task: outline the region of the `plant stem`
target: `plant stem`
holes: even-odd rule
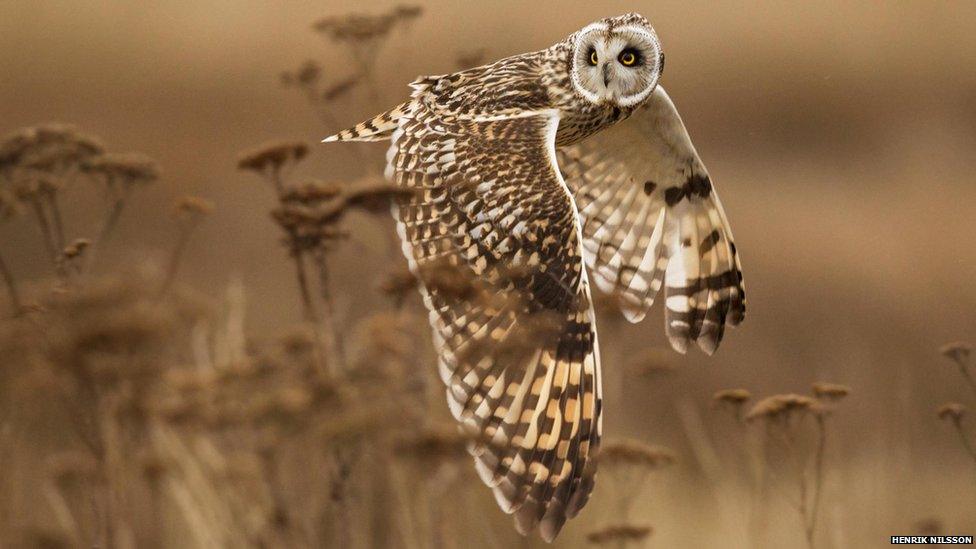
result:
[[[313,253],[319,272],[319,282],[323,308],[321,319],[321,324],[327,338],[327,356],[330,373],[336,374],[344,370],[344,353],[341,343],[341,338],[336,326],[334,315],[334,306],[330,286],[330,280],[325,250],[320,249]]]
[[[972,391],[975,397],[976,395],[976,382],[966,366],[960,363],[959,365],[960,371],[962,375],[966,380],[967,384]]]
[[[346,455],[338,445],[333,451],[334,466],[330,496],[335,508],[333,519],[333,525],[335,529],[335,539],[337,547],[348,547],[352,546],[351,526],[352,526],[348,499],[349,495],[348,484],[352,466],[351,456]]]
[[[303,304],[303,316],[307,322],[317,323],[319,316],[313,301],[309,286],[305,265],[304,252],[295,249],[292,253],[296,266],[296,276]]]
[[[41,229],[43,237],[48,248],[52,263],[59,277],[64,278],[61,257],[61,250],[58,249],[51,230],[49,221],[39,198],[35,197],[31,202],[39,225]]]
[[[965,449],[970,456],[976,462],[976,448],[974,448],[972,444],[966,436],[962,428],[961,421],[954,421],[953,423],[956,429],[959,434],[961,441]]]
[[[187,246],[194,227],[196,223],[191,223],[181,228],[176,245],[168,263],[166,275],[158,295],[159,298],[163,297],[168,292],[174,281],[178,271],[181,260]]]
[[[816,417],[818,429],[818,443],[815,456],[814,471],[813,501],[806,527],[806,534],[808,543],[812,548],[815,534],[815,529],[819,508],[823,477],[823,469],[826,440],[826,428],[825,419],[822,414]]]
[[[54,228],[54,235],[56,244],[60,255],[60,251],[64,250],[66,243],[63,219],[57,198],[57,195],[52,193],[48,197],[48,205],[52,215],[51,215]]]
[[[22,311],[22,303],[19,297],[19,293],[17,287],[15,278],[1,255],[0,256],[0,276],[2,276],[5,282],[11,301],[15,316],[19,316]]]

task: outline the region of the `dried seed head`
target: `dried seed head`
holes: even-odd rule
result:
[[[328,183],[316,180],[306,180],[305,182],[294,186],[285,191],[281,197],[281,200],[287,202],[295,202],[307,205],[312,205],[338,197],[342,193],[342,188],[338,185],[334,183]]]
[[[958,424],[967,412],[967,408],[963,405],[957,402],[948,402],[939,407],[937,411],[937,416],[943,420],[950,420]]]
[[[320,20],[313,25],[314,30],[326,35],[334,41],[354,43],[380,39],[388,35],[397,21],[397,17],[392,14],[373,15],[359,14],[350,14],[342,17],[328,17]]]
[[[105,149],[96,138],[83,133],[74,126],[62,124],[48,124],[20,129],[0,142],[0,170],[18,166],[42,170],[58,170],[74,165],[92,156],[101,154]]]
[[[402,20],[409,21],[419,18],[423,14],[424,10],[423,6],[415,5],[399,4],[393,8],[392,12],[394,16]]]
[[[418,286],[418,279],[402,264],[398,269],[387,274],[381,281],[379,285],[379,290],[384,294],[392,299],[398,306],[416,290]]]
[[[675,367],[670,352],[659,348],[647,348],[638,353],[628,364],[627,368],[631,372],[637,375],[651,377],[655,377],[674,373]]]
[[[455,59],[455,63],[458,69],[464,70],[482,65],[487,57],[487,52],[484,48],[458,53]]]
[[[812,390],[815,396],[820,399],[832,401],[838,401],[846,397],[851,391],[850,387],[840,384],[821,382],[816,382],[812,384]]]
[[[113,181],[118,181],[124,184],[147,184],[156,181],[160,175],[159,165],[152,159],[146,155],[131,153],[106,153],[89,158],[82,163],[81,168],[83,172],[92,175],[99,175]]]
[[[814,398],[796,394],[781,394],[768,397],[758,402],[749,412],[746,417],[747,422],[759,419],[770,421],[785,420],[795,415],[801,415],[807,412],[818,412],[823,410]]]
[[[249,170],[262,173],[267,169],[277,170],[288,163],[296,163],[302,160],[308,153],[308,147],[304,142],[292,141],[270,142],[241,154],[238,161],[238,168],[242,170]]]
[[[39,198],[50,197],[59,191],[63,181],[60,177],[41,171],[32,170],[15,180],[13,188],[13,195],[21,202],[29,203]]]
[[[63,254],[65,258],[70,260],[81,256],[84,252],[91,244],[90,240],[83,238],[79,238],[74,241],[63,250]]]
[[[970,343],[964,342],[953,342],[942,346],[939,351],[942,355],[958,364],[961,367],[966,367],[968,364],[973,351],[973,347]]]
[[[313,85],[318,81],[321,75],[321,68],[315,61],[307,60],[299,67],[295,74],[295,78],[298,83],[304,85]]]
[[[326,101],[332,101],[338,99],[352,90],[360,83],[361,79],[360,75],[355,75],[339,81],[325,88],[321,95],[321,98]]]
[[[601,464],[605,464],[611,467],[618,466],[638,466],[653,470],[659,469],[673,464],[675,460],[674,454],[667,448],[660,446],[647,445],[636,440],[624,439],[609,442],[600,449],[598,459]]]
[[[201,197],[187,195],[182,197],[176,202],[175,209],[178,215],[187,216],[193,218],[198,218],[211,214],[214,208],[213,203]]]
[[[349,206],[359,208],[370,213],[388,215],[392,201],[400,199],[408,199],[416,194],[416,189],[404,189],[382,182],[369,180],[358,183],[345,190],[344,195],[345,201]]]
[[[713,400],[718,403],[726,403],[736,406],[740,406],[752,398],[752,394],[747,389],[724,389],[716,392],[713,396]]]
[[[591,543],[596,545],[613,544],[625,544],[628,542],[638,542],[648,537],[653,531],[652,527],[644,525],[633,525],[625,524],[623,525],[611,525],[587,534],[587,540]]]

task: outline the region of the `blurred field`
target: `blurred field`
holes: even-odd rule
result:
[[[378,14],[394,3],[152,2],[90,1],[0,2],[0,135],[50,120],[69,123],[99,137],[113,151],[139,151],[159,161],[162,179],[131,197],[111,242],[101,249],[92,287],[57,291],[38,229],[26,215],[0,226],[0,249],[31,303],[38,304],[37,322],[0,320],[0,526],[0,548],[59,543],[90,545],[98,538],[98,502],[68,501],[86,537],[71,539],[45,482],[54,462],[86,451],[53,395],[76,386],[47,352],[64,342],[44,335],[44,325],[77,335],[71,309],[92,302],[92,319],[143,310],[145,295],[165,270],[179,229],[168,214],[178,196],[199,194],[216,207],[194,232],[180,266],[177,288],[151,317],[164,318],[166,327],[147,329],[156,348],[128,350],[152,371],[254,362],[274,365],[268,378],[243,376],[214,400],[246,407],[265,396],[323,388],[313,359],[288,346],[306,326],[293,267],[269,212],[278,203],[270,185],[236,168],[239,152],[275,138],[310,142],[310,153],[292,176],[346,184],[382,165],[384,146],[365,147],[369,163],[352,162],[350,150],[316,143],[332,131],[378,112],[406,95],[414,76],[454,71],[458,55],[484,49],[487,60],[547,46],[596,18],[637,10],[652,20],[669,58],[663,80],[711,172],[735,232],[749,294],[749,317],[713,358],[667,352],[659,306],[636,327],[602,311],[600,323],[606,390],[605,435],[669,447],[674,465],[653,471],[628,510],[630,521],[654,529],[637,547],[804,547],[790,477],[754,480],[763,426],[739,424],[712,404],[712,393],[730,387],[746,388],[757,398],[777,393],[808,393],[816,380],[843,383],[852,389],[831,416],[816,547],[872,547],[935,527],[947,535],[976,533],[976,472],[950,423],[936,418],[936,408],[947,400],[976,404],[956,368],[936,351],[947,340],[976,340],[976,71],[976,3],[590,2],[571,6],[559,2],[424,3],[424,15],[377,50],[375,98],[361,87],[335,101],[333,126],[324,123],[300,91],[282,87],[279,75],[315,58],[327,82],[339,81],[356,71],[348,54],[310,29],[318,18],[360,10]],[[355,210],[341,224],[353,236],[329,255],[337,330],[352,361],[387,364],[372,354],[403,328],[414,359],[356,381],[350,396],[289,408],[268,423],[242,421],[216,436],[206,427],[137,421],[115,461],[133,534],[106,542],[113,546],[379,546],[542,546],[538,539],[521,540],[462,458],[426,468],[396,460],[398,433],[366,438],[398,406],[421,408],[439,424],[448,420],[424,329],[418,329],[419,299],[410,296],[400,317],[386,318],[394,308],[377,287],[402,261],[391,247],[392,224],[382,216]],[[588,533],[621,520],[619,505],[626,487],[607,472],[582,516],[568,523],[556,546],[586,546]],[[209,494],[230,516],[204,516],[235,533],[201,533],[207,526],[186,524],[208,479],[239,455],[253,484]],[[101,202],[89,187],[66,190],[66,223],[89,238],[101,217]],[[159,502],[134,457],[146,448],[167,448],[178,472]],[[650,348],[668,371],[639,376],[630,366]],[[336,446],[363,456],[346,478],[336,472]],[[273,430],[282,452],[262,463],[265,431]],[[82,408],[105,420],[116,416],[76,395]],[[40,380],[20,375],[42,363],[54,373]],[[336,416],[353,422],[350,433],[329,431]],[[172,371],[148,392],[171,391]],[[128,298],[91,297],[102,285]],[[437,504],[447,494],[459,494],[459,505]],[[286,525],[274,521],[280,508],[292,513]],[[389,388],[402,388],[404,403],[391,398]],[[337,483],[352,492],[335,500]],[[976,439],[971,416],[961,424]]]

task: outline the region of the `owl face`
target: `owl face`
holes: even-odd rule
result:
[[[598,104],[622,107],[631,107],[644,101],[655,88],[663,68],[664,56],[658,39],[651,26],[638,23],[614,25],[612,19],[591,24],[578,33],[575,39],[571,71],[574,88],[589,101]]]

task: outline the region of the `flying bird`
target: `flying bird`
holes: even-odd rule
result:
[[[323,141],[389,141],[386,175],[398,187],[411,191],[397,198],[393,208],[407,263],[420,280],[452,414],[473,437],[469,447],[480,475],[505,512],[514,514],[517,529],[524,534],[538,528],[547,542],[585,505],[593,488],[601,430],[602,399],[600,357],[589,281],[615,298],[627,320],[641,321],[664,286],[666,333],[675,350],[684,353],[693,342],[709,355],[716,350],[727,327],[744,320],[745,298],[739,259],[726,216],[712,183],[669,96],[658,83],[666,59],[655,31],[643,16],[633,13],[596,21],[550,47],[459,72],[415,79],[409,101]],[[446,265],[472,281],[476,291],[458,291],[436,281],[427,273]]]

